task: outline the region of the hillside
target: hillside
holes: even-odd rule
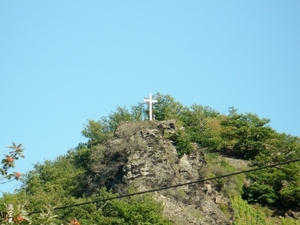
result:
[[[203,178],[204,174],[201,170],[205,165],[204,153],[195,144],[193,153],[182,157],[178,158],[177,152],[171,140],[165,138],[176,132],[176,125],[171,121],[146,121],[140,122],[122,123],[115,132],[114,139],[103,146],[99,146],[99,150],[94,152],[92,165],[93,171],[88,188],[89,191],[104,186],[120,194],[127,193],[129,188],[133,188],[137,191],[142,191],[161,188],[197,180]],[[229,204],[229,200],[216,190],[214,184],[210,183],[203,184],[199,183],[155,192],[154,197],[158,201],[163,202],[164,208],[164,215],[174,224],[230,224],[232,216],[227,217],[219,208],[217,204]],[[102,155],[101,159],[98,155]]]
[[[22,224],[134,224],[159,224],[163,225],[198,224],[206,225],[221,224],[246,225],[259,224],[266,225],[277,224],[285,225],[300,224],[300,163],[296,162],[243,174],[218,179],[219,176],[288,160],[300,158],[300,138],[278,133],[268,125],[269,121],[252,113],[240,114],[232,106],[226,116],[208,107],[197,105],[186,107],[176,102],[171,96],[158,94],[154,97],[160,102],[154,105],[153,110],[156,120],[147,121],[148,109],[144,104],[140,103],[130,109],[119,107],[107,117],[102,117],[100,121],[89,120],[81,133],[89,139],[55,160],[36,164],[33,170],[22,177],[23,187],[14,194],[5,193],[1,199],[2,206],[1,211],[6,212],[5,204],[11,204],[15,207],[14,218],[23,217]],[[118,199],[119,196],[153,190],[157,191]],[[184,184],[204,178],[215,178],[208,181]]]

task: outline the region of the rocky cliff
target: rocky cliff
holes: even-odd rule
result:
[[[197,180],[203,178],[203,173],[201,169],[205,166],[205,160],[203,151],[196,145],[192,154],[179,158],[175,147],[172,142],[167,137],[172,133],[179,129],[173,121],[144,121],[140,122],[126,122],[120,125],[115,132],[114,139],[103,145],[98,146],[94,152],[94,160],[91,165],[93,173],[90,178],[88,189],[91,192],[98,187],[105,186],[110,189],[121,194],[127,193],[128,189],[133,187],[136,191],[142,191],[165,187]],[[162,202],[164,206],[164,215],[171,220],[173,224],[201,224],[205,225],[212,224],[231,224],[231,214],[226,215],[220,210],[220,206],[228,204],[229,200],[216,190],[212,183],[197,183],[152,193],[153,197],[158,201]]]

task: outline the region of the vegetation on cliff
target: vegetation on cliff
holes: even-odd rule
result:
[[[0,211],[5,212],[7,208],[5,204],[13,204],[15,209],[15,223],[28,224],[67,224],[101,224],[171,224],[162,214],[163,206],[155,201],[150,195],[146,195],[95,203],[53,211],[53,207],[57,206],[77,204],[116,195],[101,188],[93,193],[86,192],[89,175],[95,172],[95,161],[102,157],[101,145],[112,139],[115,131],[121,122],[127,122],[148,120],[148,107],[141,102],[129,109],[125,107],[119,107],[113,112],[97,121],[93,120],[88,120],[81,133],[88,139],[86,143],[79,143],[77,147],[68,151],[66,155],[60,156],[55,160],[36,164],[33,170],[22,177],[23,187],[14,194],[5,193],[0,200]],[[248,160],[248,166],[252,168],[292,159],[300,158],[300,138],[283,133],[278,133],[269,126],[270,119],[260,118],[254,113],[239,113],[234,107],[230,107],[227,115],[222,114],[209,107],[195,104],[190,107],[184,106],[170,96],[157,93],[155,97],[159,103],[153,105],[153,112],[156,120],[174,120],[177,126],[176,132],[164,137],[172,141],[180,159],[185,154],[190,154],[193,150],[193,143],[197,145],[206,152],[207,165],[203,171],[205,177],[214,177],[228,173],[235,172],[236,168],[220,157],[224,156],[239,159]],[[223,212],[232,215],[234,224],[265,224],[300,224],[295,218],[300,214],[300,162],[283,165],[279,167],[260,170],[243,175],[215,181],[216,186],[220,187],[220,191],[231,199],[230,207],[220,206]],[[17,158],[22,152],[16,151],[22,147],[14,145],[13,150],[2,160],[1,179],[19,179],[19,174],[7,172]],[[294,217],[279,218],[272,219],[272,216],[289,215]],[[44,212],[30,215],[26,213],[40,210]],[[2,224],[7,223],[4,216]]]

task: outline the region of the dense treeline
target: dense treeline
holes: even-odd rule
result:
[[[39,224],[64,224],[68,221],[76,222],[76,218],[80,218],[81,224],[170,224],[167,220],[162,217],[162,206],[156,202],[149,196],[140,196],[127,199],[116,200],[55,211],[56,217],[50,207],[78,203],[97,198],[103,198],[115,195],[102,189],[92,194],[88,193],[85,188],[89,184],[88,176],[93,173],[93,163],[100,144],[104,143],[112,138],[115,130],[122,121],[140,121],[148,119],[148,107],[143,103],[139,103],[129,109],[125,107],[119,107],[113,112],[97,121],[93,120],[88,120],[83,129],[82,134],[88,139],[86,143],[81,143],[65,155],[59,157],[54,161],[47,161],[35,165],[34,170],[30,171],[23,179],[24,185],[16,194],[4,194],[0,201],[17,205],[23,202],[23,224],[27,220],[39,221]],[[188,154],[193,150],[192,143],[196,143],[209,154],[217,154],[249,160],[251,167],[255,167],[292,159],[300,158],[300,138],[285,134],[278,133],[269,126],[270,119],[261,118],[251,113],[240,113],[233,107],[229,108],[228,114],[224,115],[209,107],[195,104],[190,107],[184,106],[169,95],[164,95],[157,93],[155,97],[159,103],[153,105],[153,113],[156,120],[175,120],[178,127],[185,129],[177,129],[177,133],[167,137],[172,140],[180,157],[184,154]],[[265,221],[259,224],[267,224],[265,218],[239,198],[241,197],[249,203],[256,203],[262,206],[272,207],[277,212],[291,210],[300,211],[300,163],[291,163],[280,167],[261,170],[247,174],[247,182],[242,184],[240,189],[235,192],[225,192],[231,196],[234,209],[241,207],[249,213],[256,213],[261,221]],[[36,211],[44,208],[44,214],[26,217],[26,212]],[[236,224],[242,224],[243,215],[236,214]],[[293,224],[286,220],[282,220],[282,224]],[[224,163],[219,163],[225,169]],[[1,210],[5,210],[4,203]]]

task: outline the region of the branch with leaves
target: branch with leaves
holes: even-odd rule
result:
[[[19,172],[10,172],[10,169],[14,168],[15,164],[15,161],[19,159],[20,157],[23,158],[24,158],[24,154],[23,153],[24,149],[22,146],[22,144],[16,145],[13,141],[12,146],[11,146],[6,147],[12,149],[8,154],[4,154],[4,157],[1,162],[2,166],[0,168],[0,184],[3,184],[9,182],[13,180],[12,178],[19,180],[21,176],[21,173]]]

